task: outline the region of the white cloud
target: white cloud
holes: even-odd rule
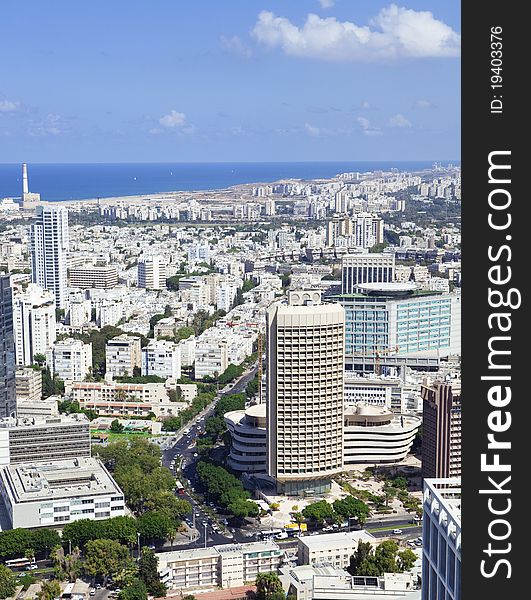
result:
[[[415,108],[424,109],[436,108],[436,105],[434,104],[430,101],[423,99],[419,99],[415,104]]]
[[[415,11],[392,4],[384,9],[370,22],[370,26],[361,26],[349,21],[338,21],[335,17],[321,18],[315,14],[309,14],[303,26],[299,27],[286,18],[277,16],[269,11],[261,11],[251,34],[257,41],[271,48],[281,48],[285,54],[297,57],[322,59],[326,60],[375,61],[386,61],[402,58],[457,57],[460,53],[460,35],[449,26],[435,18],[430,11]]]
[[[19,111],[21,108],[21,103],[8,100],[0,100],[0,113],[11,113]]]
[[[321,131],[318,127],[313,126],[306,122],[304,126],[306,131],[309,135],[316,137],[320,135]]]
[[[160,118],[158,121],[161,126],[168,128],[173,128],[180,127],[184,125],[186,121],[186,114],[172,110],[171,109],[170,113]]]
[[[49,113],[44,119],[33,121],[31,123],[28,130],[28,134],[33,137],[38,137],[50,135],[56,136],[63,132],[63,126],[61,123],[61,119],[60,115]]]
[[[382,135],[382,131],[378,128],[373,126],[367,118],[363,117],[358,117],[356,120],[363,134],[367,136],[375,136]]]
[[[234,36],[229,38],[224,35],[220,36],[220,41],[222,48],[228,52],[239,56],[245,58],[250,58],[252,54],[251,50],[238,36]]]
[[[163,130],[160,128],[153,128],[149,130],[149,133],[155,135],[162,133]]]
[[[397,114],[392,116],[389,120],[389,126],[396,128],[411,128],[412,124],[403,114]]]
[[[320,5],[322,9],[327,9],[333,7],[335,3],[334,0],[318,0]]]

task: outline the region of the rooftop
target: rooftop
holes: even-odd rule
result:
[[[55,500],[84,496],[90,496],[106,494],[111,495],[122,494],[120,489],[100,462],[94,458],[78,458],[34,465],[30,463],[24,463],[6,466],[2,473],[2,478],[9,481],[9,485],[5,486],[10,492],[15,502],[19,503],[30,502],[49,498]]]
[[[359,531],[350,532],[343,532],[313,536],[306,536],[299,539],[299,543],[305,546],[311,551],[334,549],[346,545],[357,545],[359,541],[370,542],[375,542],[375,538],[371,534],[364,530]]]

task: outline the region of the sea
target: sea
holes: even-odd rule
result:
[[[28,164],[29,191],[41,193],[41,199],[47,201],[61,201],[154,194],[175,191],[193,191],[223,189],[239,184],[252,183],[267,183],[283,179],[296,179],[307,180],[332,177],[343,172],[367,172],[379,170],[388,171],[394,168],[403,171],[418,171],[433,167],[433,161],[405,162],[368,162],[262,162],[170,163],[156,163],[32,164]],[[0,164],[0,198],[21,196],[21,164]],[[444,166],[448,164],[458,165],[460,161],[437,161]]]

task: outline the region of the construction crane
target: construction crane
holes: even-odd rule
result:
[[[375,352],[375,375],[381,375],[380,371],[381,367],[380,362],[380,357],[389,355],[399,351],[400,348],[398,346],[394,347],[381,350],[377,349]]]

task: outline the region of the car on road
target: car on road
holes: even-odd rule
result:
[[[33,563],[33,564],[28,565],[24,568],[29,571],[30,570],[34,570],[39,568],[38,565]]]
[[[194,453],[193,457],[194,455],[194,457],[198,457],[198,453]]]
[[[395,535],[399,535],[403,533],[403,531],[402,530],[397,528],[398,529],[393,529],[392,533]]]
[[[91,588],[89,592],[89,596],[95,596],[96,592],[97,591],[93,588]]]

